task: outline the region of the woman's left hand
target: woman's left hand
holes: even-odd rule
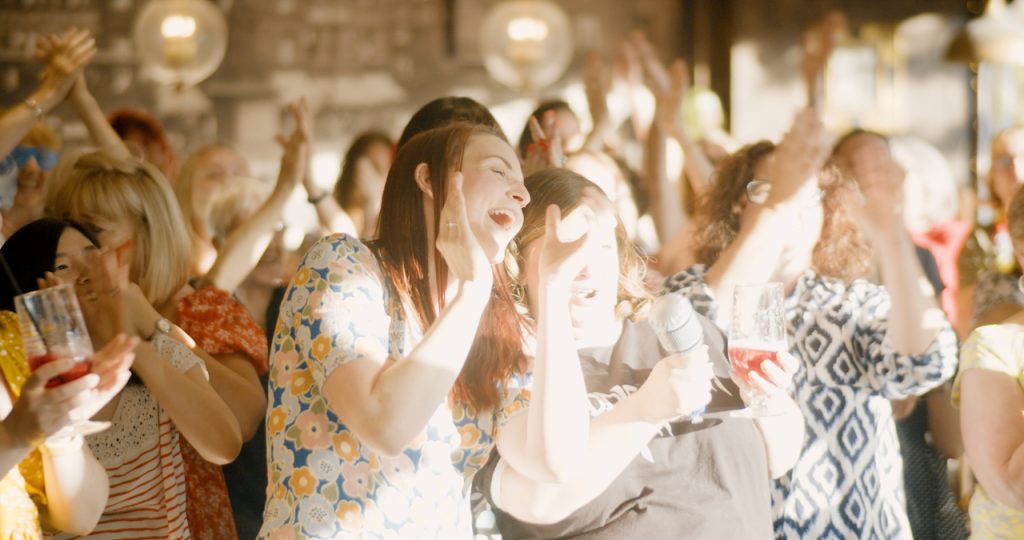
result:
[[[596,225],[599,213],[611,211],[602,195],[593,188],[586,188],[580,203],[574,212],[581,212],[586,223],[582,230],[572,230],[568,224],[569,216],[562,216],[559,207],[553,204],[546,208],[545,233],[539,255],[539,267],[542,285],[558,284],[562,286],[568,286],[584,268],[587,263],[586,253],[593,247],[592,231]]]
[[[768,403],[780,399],[791,400],[788,390],[792,383],[794,375],[798,371],[800,364],[799,360],[789,353],[781,350],[777,355],[777,363],[770,360],[763,360],[758,370],[752,369],[748,374],[748,380],[746,381],[739,377],[733,376],[733,380],[739,387],[743,401],[749,405],[758,394],[767,397]]]

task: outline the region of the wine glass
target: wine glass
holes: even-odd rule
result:
[[[77,362],[73,367],[46,382],[46,388],[52,388],[80,378],[90,372],[94,349],[75,292],[71,285],[64,284],[16,296],[15,305],[29,367],[33,371],[48,363],[59,359],[70,358]],[[101,431],[110,425],[106,422],[93,422],[84,418],[76,419],[70,428],[76,433],[86,435]]]
[[[757,373],[767,379],[762,369],[762,362],[770,361],[781,367],[777,355],[788,350],[783,305],[783,287],[781,283],[771,282],[755,284],[740,284],[735,287],[731,323],[728,338],[728,354],[735,377],[748,383],[750,373]],[[766,395],[752,388],[754,394],[749,407],[736,413],[740,416],[749,417],[774,416],[783,412],[771,410]]]

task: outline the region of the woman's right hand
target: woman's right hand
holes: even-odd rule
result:
[[[635,395],[644,402],[642,409],[648,422],[664,422],[688,415],[706,406],[711,399],[713,371],[705,344],[689,352],[674,354],[664,358],[653,368],[647,379]]]
[[[798,112],[790,129],[784,136],[774,153],[774,162],[771,169],[771,188],[765,206],[784,204],[791,201],[797,194],[817,184],[817,175],[830,151],[824,136],[824,127],[813,108],[804,108]]]
[[[70,382],[51,388],[45,386],[49,380],[72,368],[76,363],[75,359],[67,358],[59,359],[43,365],[34,371],[22,388],[21,393],[10,414],[3,421],[5,430],[18,440],[31,447],[39,446],[44,439],[77,422],[92,417],[120,392],[130,377],[130,367],[134,358],[133,350],[139,343],[138,339],[119,335],[92,356],[92,372]]]
[[[46,68],[42,74],[40,86],[35,97],[43,110],[50,110],[63,100],[81,73],[86,64],[90,61],[97,51],[94,39],[87,30],[72,28],[60,36],[43,36],[37,43],[35,54],[36,58],[46,63]]]
[[[471,228],[467,215],[465,198],[462,191],[463,183],[463,176],[461,172],[455,172],[451,177],[446,200],[441,212],[435,245],[447,264],[450,271],[463,288],[469,286],[482,293],[489,295],[493,282],[493,265],[488,259]]]
[[[559,207],[554,204],[547,206],[545,220],[545,233],[539,255],[539,270],[542,286],[558,285],[567,287],[577,277],[587,264],[587,253],[593,246],[591,230],[597,225],[598,217],[603,214],[611,216],[613,211],[602,194],[593,188],[586,188],[576,209],[568,216],[562,216]],[[584,222],[568,223],[581,218],[573,216],[578,211]]]

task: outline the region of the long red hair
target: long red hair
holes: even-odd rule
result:
[[[424,213],[424,194],[415,182],[415,168],[422,163],[426,163],[434,201],[446,201],[449,172],[460,170],[465,149],[472,136],[483,135],[495,136],[505,140],[501,133],[489,127],[463,123],[456,123],[417,134],[400,148],[389,172],[384,189],[376,237],[371,246],[378,255],[385,275],[393,284],[399,297],[411,299],[413,315],[426,330],[445,306],[444,297],[433,300],[429,281],[428,250],[434,250],[436,291],[444,291],[448,280],[448,268],[442,255],[430,242],[425,225],[429,219],[438,231],[442,204],[434,204],[429,218]],[[526,366],[522,349],[523,317],[517,312],[505,272],[500,264],[494,266],[494,280],[490,301],[481,317],[475,339],[463,368],[452,390],[452,398],[467,402],[478,410],[494,409],[500,404],[499,386]]]

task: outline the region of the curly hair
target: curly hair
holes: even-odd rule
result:
[[[724,250],[734,241],[740,230],[740,218],[746,203],[746,185],[752,180],[756,164],[775,151],[775,145],[768,141],[760,141],[743,147],[723,160],[716,174],[716,181],[704,197],[698,210],[695,254],[697,262],[710,266],[716,262]],[[856,188],[850,179],[841,176],[835,168],[830,166],[819,172],[820,186],[823,191],[823,208],[824,218],[820,236],[812,255],[812,266],[819,274],[848,282],[868,274],[872,264],[872,251],[849,212],[847,204],[856,193]]]

